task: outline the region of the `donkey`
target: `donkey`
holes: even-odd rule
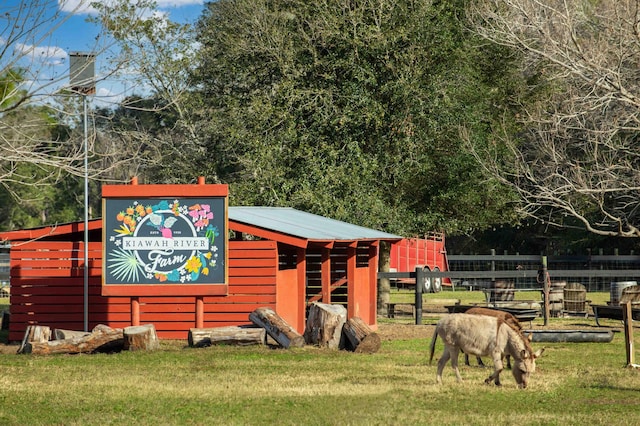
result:
[[[438,335],[443,340],[445,348],[443,354],[438,362],[436,381],[442,384],[442,372],[445,365],[450,359],[458,381],[463,381],[458,368],[458,358],[460,350],[466,353],[478,356],[484,356],[491,355],[494,363],[494,372],[484,382],[488,384],[492,381],[500,387],[500,374],[503,369],[502,356],[507,353],[514,358],[514,366],[512,373],[519,388],[527,388],[530,374],[535,371],[535,359],[542,355],[542,349],[533,354],[530,346],[525,343],[525,338],[514,330],[499,318],[481,315],[451,314],[444,317],[437,323],[430,347],[430,364],[432,363],[436,342]]]
[[[493,316],[501,319],[516,331],[522,334],[522,326],[516,317],[510,313],[494,309],[481,307],[473,307],[464,312],[467,314]],[[510,356],[506,354],[507,368],[511,370]],[[478,365],[482,367],[486,367],[480,357],[476,357]],[[465,353],[465,365],[470,367],[469,355]]]

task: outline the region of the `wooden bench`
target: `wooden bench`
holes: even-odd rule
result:
[[[640,321],[640,285],[635,285],[623,289],[620,299],[620,304],[631,303],[632,307],[632,320]],[[618,320],[623,320],[622,306],[618,305],[609,304],[605,305],[591,305],[597,326],[601,326],[599,319],[604,318]]]
[[[436,307],[440,308],[444,311],[447,305],[451,305],[460,304],[460,299],[450,299],[439,298],[433,299],[423,300],[422,305],[423,311],[428,311],[428,309]],[[403,306],[410,306],[412,316],[415,317],[415,302],[397,302],[393,303],[387,303],[387,318],[395,318],[396,313],[397,309],[396,308],[398,305]]]
[[[395,318],[396,312],[396,306],[399,305],[407,306],[411,306],[412,316],[415,317],[415,303],[405,302],[402,302],[398,303],[387,303],[387,317],[390,318]]]

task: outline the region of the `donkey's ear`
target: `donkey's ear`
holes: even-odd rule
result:
[[[534,358],[538,358],[541,357],[545,349],[546,348],[542,348],[540,349],[534,353]]]
[[[527,336],[527,339],[530,343],[533,339],[533,334],[531,331]]]

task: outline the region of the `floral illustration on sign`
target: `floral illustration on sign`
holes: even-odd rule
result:
[[[176,283],[195,282],[202,276],[208,276],[210,272],[218,267],[218,257],[220,248],[215,243],[219,230],[213,223],[214,215],[209,204],[195,203],[191,205],[181,204],[179,200],[168,201],[162,200],[155,204],[145,205],[137,201],[116,214],[117,227],[109,239],[115,247],[107,257],[107,267],[114,278],[123,283],[137,283],[143,276],[148,282],[167,283]]]

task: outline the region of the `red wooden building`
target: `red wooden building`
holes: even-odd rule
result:
[[[190,328],[249,324],[248,315],[257,308],[267,306],[274,310],[300,332],[304,331],[307,307],[315,301],[345,305],[349,317],[357,316],[376,329],[376,313],[378,257],[380,241],[396,242],[402,237],[287,208],[257,207],[228,207],[228,288],[226,294],[200,297],[183,295],[126,297],[102,295],[102,219],[89,220],[88,297],[84,285],[84,222],[0,233],[0,239],[11,243],[11,316],[9,340],[17,341],[22,339],[27,326],[35,324],[70,330],[82,330],[87,317],[89,331],[99,323],[121,328],[131,325],[153,323],[161,339],[186,339]]]

